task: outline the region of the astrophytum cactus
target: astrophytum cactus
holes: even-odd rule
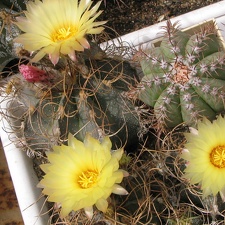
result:
[[[139,127],[138,115],[136,115],[135,108],[131,101],[126,98],[125,94],[136,81],[136,72],[127,61],[116,60],[109,58],[97,47],[92,46],[92,50],[85,50],[75,63],[71,61],[67,64],[62,60],[57,67],[53,69],[47,65],[45,59],[40,62],[38,66],[24,65],[19,65],[20,73],[9,77],[7,83],[5,90],[6,96],[9,100],[7,112],[13,121],[12,126],[18,135],[21,142],[29,151],[28,152],[33,154],[47,150],[59,142],[65,143],[70,132],[82,141],[86,134],[89,133],[94,137],[100,139],[105,135],[110,135],[114,147],[120,147],[125,145],[129,150],[134,149],[138,142],[137,134]],[[99,58],[97,53],[93,56],[96,49],[102,57]],[[22,125],[18,122],[22,120]]]
[[[197,120],[204,116],[212,120],[220,112],[224,110],[225,88],[225,64],[224,51],[213,22],[209,22],[200,26],[199,30],[194,29],[192,33],[178,29],[177,23],[173,25],[169,20],[164,28],[165,32],[162,41],[153,47],[148,49],[143,49],[141,56],[139,58],[142,70],[144,75],[138,88],[138,96],[145,104],[154,108],[154,113],[159,125],[166,127],[174,127],[182,123],[191,126],[195,126]]]

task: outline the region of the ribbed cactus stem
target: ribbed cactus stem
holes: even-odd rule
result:
[[[176,24],[172,25],[168,20],[163,38],[159,45],[150,49],[143,50],[143,55],[139,57],[142,70],[144,75],[137,90],[139,99],[148,105],[154,108],[154,113],[159,123],[163,126],[170,127],[174,127],[184,122],[187,125],[194,126],[199,118],[205,116],[211,119],[215,118],[216,114],[223,111],[225,108],[224,102],[225,94],[225,69],[224,50],[213,23],[202,25],[201,29],[193,34],[179,30]]]

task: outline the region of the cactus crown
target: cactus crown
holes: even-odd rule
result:
[[[160,43],[156,43],[155,47],[144,50],[139,58],[142,70],[144,75],[138,88],[138,97],[146,104],[154,108],[154,113],[160,125],[168,127],[174,127],[179,124],[184,122],[188,125],[194,126],[199,118],[203,116],[213,119],[217,113],[224,110],[224,104],[223,100],[225,96],[225,75],[224,71],[225,67],[224,52],[214,24],[209,22],[201,26],[201,30],[194,30],[191,34],[187,31],[181,31],[178,27],[178,23],[172,24],[169,20],[164,28],[166,30]]]

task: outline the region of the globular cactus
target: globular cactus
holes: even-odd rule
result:
[[[191,34],[189,32],[181,31],[178,27],[176,22],[173,26],[169,20],[166,26],[164,35],[159,45],[143,51],[139,58],[142,70],[144,75],[138,88],[138,98],[148,105],[154,108],[154,113],[159,125],[166,127],[174,127],[184,122],[186,125],[195,126],[197,120],[204,116],[210,119],[215,118],[216,114],[224,110],[225,106],[224,102],[225,96],[225,54],[219,37],[213,23],[209,23],[201,26],[201,30]]]
[[[11,66],[9,62],[13,61],[12,60],[12,59],[16,60],[15,57],[13,40],[20,32],[17,26],[13,23],[15,19],[14,18],[20,14],[18,13],[25,9],[25,4],[23,0],[7,1],[9,0],[1,0],[0,5],[0,65],[1,77],[5,76],[15,68],[8,68]]]
[[[48,66],[49,60],[45,59],[35,66],[27,66],[23,65],[19,66],[23,75],[20,73],[8,78],[8,83],[5,89],[8,99],[13,98],[9,101],[8,108],[8,112],[14,119],[14,129],[18,128],[17,112],[20,111],[20,120],[23,119],[23,129],[19,131],[19,138],[30,151],[28,153],[40,153],[50,148],[57,143],[66,143],[69,131],[82,141],[87,132],[96,138],[101,139],[101,135],[109,135],[115,148],[120,147],[125,145],[129,151],[136,148],[138,141],[137,135],[139,128],[139,123],[135,108],[131,101],[126,98],[124,93],[128,91],[131,86],[135,84],[137,78],[135,69],[132,68],[128,62],[121,60],[115,60],[106,56],[98,47],[92,44],[91,50],[87,50],[79,56],[76,62],[60,60],[55,69]],[[10,91],[6,88],[11,85]]]

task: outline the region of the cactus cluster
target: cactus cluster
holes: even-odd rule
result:
[[[130,62],[125,60],[133,56],[133,49],[113,46],[107,46],[108,53],[99,48],[97,39],[94,35],[86,36],[91,48],[76,52],[76,59],[65,54],[60,54],[59,61],[53,65],[51,59],[46,55],[38,61],[32,61],[32,57],[28,51],[24,49],[16,51],[18,58],[11,60],[16,55],[10,51],[7,57],[6,67],[1,71],[2,78],[0,82],[1,99],[6,105],[2,104],[0,112],[9,122],[11,126],[9,130],[17,137],[12,141],[26,149],[29,156],[38,156],[33,159],[35,170],[40,180],[43,175],[39,165],[46,162],[48,153],[54,145],[68,144],[68,134],[72,133],[76,138],[83,141],[87,133],[101,141],[105,135],[109,136],[113,145],[112,150],[124,146],[127,152],[139,150],[127,157],[125,153],[120,161],[120,168],[129,172],[130,176],[123,181],[124,186],[129,193],[125,198],[113,196],[109,204],[109,208],[105,213],[97,212],[91,220],[85,217],[82,211],[71,212],[66,218],[61,218],[59,214],[59,205],[57,201],[49,212],[49,224],[144,224],[203,224],[213,222],[216,217],[223,220],[224,205],[221,198],[210,196],[206,199],[202,199],[199,185],[187,185],[183,177],[185,162],[179,155],[184,147],[185,138],[182,131],[189,130],[186,126],[181,129],[165,129],[165,136],[155,128],[152,119],[153,114],[159,128],[166,127],[172,128],[183,123],[194,128],[199,118],[204,117],[212,119],[225,110],[225,55],[220,39],[213,23],[208,22],[198,28],[187,31],[180,30],[178,24],[167,21],[163,38],[150,47],[142,48],[136,55],[139,61],[136,68],[132,67]],[[220,144],[218,150],[222,157],[224,152]],[[141,65],[141,79],[139,75],[139,65]],[[24,1],[16,0],[17,5]],[[69,30],[61,30],[68,34]],[[116,51],[121,51],[119,57]],[[136,101],[136,96],[142,101]]]
[[[191,34],[188,32],[180,30],[177,23],[172,24],[169,20],[164,28],[165,32],[161,41],[152,48],[144,49],[139,57],[142,70],[144,75],[138,87],[138,98],[143,101],[146,105],[153,107],[155,116],[159,124],[165,127],[174,127],[184,122],[188,126],[195,126],[198,119],[204,116],[210,119],[214,119],[218,112],[222,112],[225,108],[224,100],[225,96],[225,57],[224,51],[216,29],[213,23],[207,23],[201,26],[201,30],[195,31]]]

